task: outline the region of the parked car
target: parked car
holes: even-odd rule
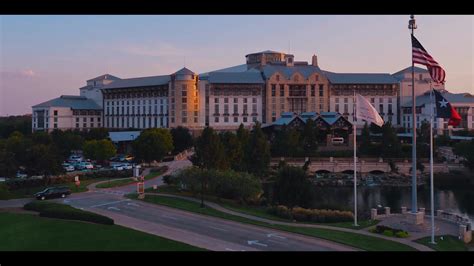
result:
[[[70,172],[75,170],[75,167],[72,165],[67,163],[63,163],[62,165],[65,170],[65,171]]]
[[[133,169],[133,166],[130,164],[122,164],[123,169],[129,170]]]
[[[124,168],[123,165],[119,164],[115,164],[111,167],[115,170],[121,171],[125,169]]]
[[[69,155],[68,161],[73,162],[81,162],[85,159],[80,155],[71,155],[70,157]]]
[[[17,172],[16,175],[17,178],[27,178],[27,174],[21,172]]]
[[[42,191],[35,193],[35,195],[36,199],[41,200],[43,200],[51,198],[55,198],[59,197],[64,198],[68,195],[72,194],[71,193],[70,189],[67,187],[49,187]]]

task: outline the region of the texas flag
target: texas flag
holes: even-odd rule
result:
[[[436,111],[436,117],[439,118],[449,118],[448,125],[454,126],[458,126],[460,124],[461,118],[457,111],[454,108],[441,94],[441,93],[433,89],[435,95]]]

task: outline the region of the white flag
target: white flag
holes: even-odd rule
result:
[[[356,116],[358,119],[362,119],[375,124],[380,127],[384,124],[384,122],[382,118],[376,110],[367,99],[359,94],[357,94],[356,112]]]

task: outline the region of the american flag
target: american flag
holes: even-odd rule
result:
[[[413,34],[411,35],[412,43],[412,57],[413,63],[416,63],[424,65],[427,67],[431,77],[435,82],[439,83],[444,84],[445,80],[445,71],[433,58],[424,48],[419,41],[415,38]]]

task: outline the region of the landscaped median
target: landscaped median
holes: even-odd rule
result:
[[[201,208],[199,203],[191,200],[147,194],[144,201],[155,204],[157,204],[180,209],[200,214],[212,216],[229,220],[286,231],[324,239],[336,242],[368,251],[415,251],[415,249],[407,245],[401,243],[351,232],[346,232],[334,230],[309,227],[301,227],[276,224],[272,224],[226,213],[217,210],[209,207]],[[137,198],[137,194],[130,194],[126,196],[135,199]]]
[[[449,235],[445,235],[443,236],[435,236],[435,240],[436,244],[431,244],[431,237],[426,237],[416,240],[415,242],[425,245],[437,251],[468,251],[468,249],[467,245],[460,240],[453,236]]]
[[[96,186],[96,188],[107,188],[118,187],[132,184],[138,182],[131,177],[130,178],[126,178],[117,180],[110,181],[101,183]],[[164,173],[168,170],[168,166],[162,166],[158,168],[151,169],[149,174],[145,176],[145,181],[156,177],[163,174]]]
[[[3,251],[199,251],[203,249],[179,242],[164,238],[116,225],[107,225],[55,219],[51,219],[29,214],[7,213],[0,213],[0,250]]]

